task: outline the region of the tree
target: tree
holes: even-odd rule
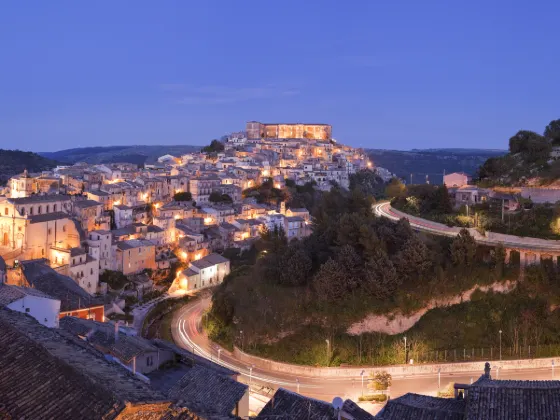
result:
[[[349,184],[350,190],[358,189],[364,194],[372,196],[377,197],[382,195],[384,190],[384,184],[383,179],[379,177],[376,173],[370,170],[361,170],[349,176],[350,186]]]
[[[556,120],[551,121],[546,127],[544,131],[544,136],[548,139],[552,141],[556,141],[556,142],[560,141],[560,119],[556,119]]]
[[[372,295],[377,298],[385,298],[392,295],[396,290],[400,283],[400,279],[398,277],[395,269],[391,261],[385,252],[378,247],[375,251],[373,256],[368,259],[365,266],[364,285],[366,290]]]
[[[221,194],[221,193],[217,191],[213,191],[210,195],[209,197],[209,201],[215,203],[232,203],[233,199],[227,194]]]
[[[473,263],[476,253],[477,247],[476,242],[467,229],[462,229],[457,236],[453,240],[451,246],[451,256],[453,264],[458,265],[465,266],[469,266]]]
[[[288,286],[300,286],[304,285],[308,282],[312,266],[312,260],[300,244],[294,244],[289,246],[279,259],[279,266],[282,268],[279,271],[279,279],[280,284]]]
[[[445,184],[443,184],[436,189],[434,195],[434,202],[435,210],[440,214],[448,214],[452,212],[452,207],[450,198],[448,190]]]
[[[547,158],[550,154],[551,146],[550,141],[546,138],[532,131],[521,130],[509,139],[509,149],[512,154],[523,153],[528,161],[532,162]]]
[[[173,199],[176,201],[180,202],[191,201],[192,199],[192,194],[189,192],[178,192],[174,194]]]
[[[313,279],[313,285],[319,298],[330,302],[343,298],[346,292],[345,281],[346,283],[346,275],[342,267],[333,259],[329,258],[326,263],[324,263],[316,274]]]
[[[391,386],[392,382],[392,375],[385,371],[380,371],[382,372],[370,373],[371,383],[367,386],[376,390],[387,390]]]
[[[213,203],[221,202],[222,196],[223,195],[219,192],[217,191],[213,191],[210,193],[209,200],[211,202],[215,202]]]
[[[399,178],[394,177],[390,181],[385,190],[385,195],[390,198],[394,198],[405,197],[407,192],[407,188],[406,187]]]
[[[362,279],[363,273],[363,263],[362,259],[353,247],[349,245],[343,245],[337,253],[336,260],[339,265],[346,274],[346,278],[345,282],[347,291],[352,292],[357,289]]]
[[[203,148],[202,147],[202,152],[205,153],[217,153],[222,152],[225,148],[224,144],[219,141],[215,139],[211,141],[210,145]]]
[[[432,263],[427,246],[415,234],[407,240],[402,248],[395,256],[392,261],[396,270],[398,275],[408,280],[415,278],[422,275],[431,267]]]

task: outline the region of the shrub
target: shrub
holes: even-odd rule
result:
[[[108,284],[109,287],[114,290],[120,290],[128,283],[128,279],[122,272],[109,270],[105,270],[100,276],[99,280]]]
[[[391,385],[392,381],[392,377],[389,373],[385,371],[380,371],[382,372],[371,373],[370,376],[372,378],[372,382],[368,386],[376,390],[387,390],[390,385]]]
[[[439,391],[438,390],[437,397],[446,398],[454,398],[455,396],[454,384],[456,383],[452,382],[448,384],[448,386],[443,390]]]

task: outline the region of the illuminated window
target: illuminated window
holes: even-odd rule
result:
[[[9,214],[9,210],[6,206],[5,211],[5,215],[8,215]]]

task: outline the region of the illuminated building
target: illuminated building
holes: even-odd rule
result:
[[[284,139],[295,138],[319,140],[329,140],[332,136],[332,126],[325,124],[285,123],[287,124],[268,124],[252,121],[246,124],[247,136],[249,140],[270,139]]]

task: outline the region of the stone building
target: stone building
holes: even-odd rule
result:
[[[254,121],[247,122],[246,128],[248,140],[273,139],[290,139],[288,138],[301,139],[326,140],[332,138],[332,126],[325,124],[288,123],[272,124],[266,124]]]

